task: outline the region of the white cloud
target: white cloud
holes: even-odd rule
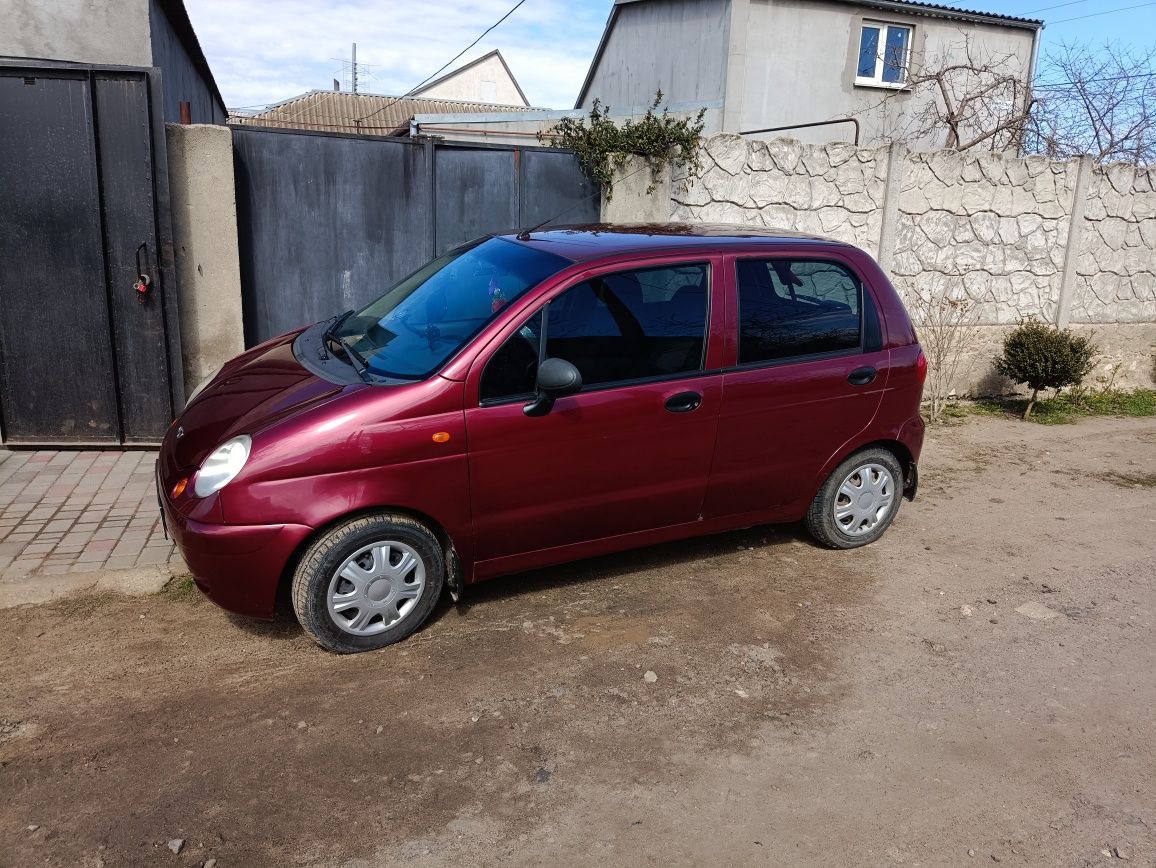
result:
[[[232,0],[186,0],[186,7],[225,101],[232,107],[266,105],[314,89],[329,89],[333,78],[342,78],[342,60],[349,58],[351,43],[356,42],[366,90],[401,95],[430,75],[508,11],[515,0],[461,0],[449,6],[411,0],[331,0],[255,0],[242,4]],[[595,50],[612,0],[569,3],[564,0],[529,0],[454,66],[499,47],[531,103],[554,108],[571,107]]]

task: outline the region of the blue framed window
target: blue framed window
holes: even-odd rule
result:
[[[906,83],[911,44],[912,27],[900,25],[865,22],[862,27],[857,64],[855,83],[883,87],[901,87]]]

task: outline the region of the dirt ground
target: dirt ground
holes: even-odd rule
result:
[[[1060,428],[973,417],[928,434],[921,494],[877,545],[846,554],[816,549],[797,526],[760,528],[512,577],[474,589],[466,606],[441,608],[418,637],[378,653],[341,658],[317,650],[294,625],[266,626],[231,619],[191,591],[148,598],[88,597],[0,614],[0,864],[7,865],[341,866],[501,864],[617,865],[1156,864],[1156,470],[1156,420],[1092,420]]]

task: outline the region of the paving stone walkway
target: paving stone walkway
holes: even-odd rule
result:
[[[171,542],[165,539],[159,519],[153,476],[156,453],[149,451],[11,451],[0,449],[0,581],[12,581],[57,574],[105,572],[143,567],[166,567],[180,563]]]

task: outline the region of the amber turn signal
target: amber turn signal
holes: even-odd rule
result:
[[[433,442],[438,443],[443,443],[447,442],[451,439],[451,435],[447,432],[441,432],[433,433],[432,438]]]
[[[186,490],[188,483],[188,477],[179,480],[173,487],[171,491],[171,495],[173,499],[178,498]]]

